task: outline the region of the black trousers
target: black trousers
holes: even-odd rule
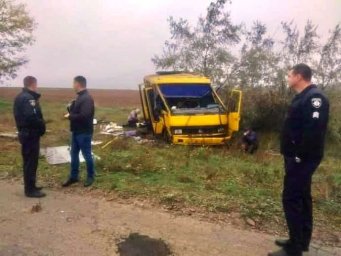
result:
[[[283,196],[282,198],[284,211],[289,232],[289,237],[291,242],[288,250],[294,253],[301,252],[304,247],[309,247],[311,239],[313,227],[312,205],[311,186],[313,173],[314,174],[322,159],[308,160],[303,160],[299,163],[296,162],[294,157],[284,157],[285,169]]]
[[[38,164],[40,145],[40,137],[38,134],[27,132],[19,132],[19,140],[21,144],[21,151],[23,159],[23,175],[24,179],[25,193],[29,193],[33,191],[36,185],[36,176]]]

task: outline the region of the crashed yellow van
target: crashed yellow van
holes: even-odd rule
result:
[[[230,140],[233,133],[239,130],[240,115],[242,94],[240,90],[233,90],[228,102],[228,107],[226,107],[212,86],[209,78],[198,74],[178,72],[158,72],[153,75],[149,75],[144,78],[144,83],[139,86],[143,114],[146,122],[152,131],[157,136],[161,136],[167,141],[174,144],[195,145],[221,145]]]

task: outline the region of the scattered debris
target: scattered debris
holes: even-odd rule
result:
[[[140,135],[144,135],[148,133],[148,132],[142,130],[146,128],[146,124],[144,123],[138,123],[138,129],[134,128],[136,129],[128,128],[126,131],[125,128],[123,128],[127,126],[121,126],[116,123],[112,122],[108,123],[110,124],[102,125],[100,127],[100,134],[105,135],[110,135],[114,137],[107,142],[101,147],[103,149],[107,147],[112,143],[118,138],[128,137],[132,138],[139,144],[143,144],[151,142],[154,142],[154,140],[146,139],[141,137]]]
[[[92,145],[94,146],[99,145],[103,143],[102,141],[92,141],[91,144]]]
[[[124,135],[128,137],[132,137],[137,136],[137,131],[135,130],[128,130],[130,131],[126,131],[125,130]]]
[[[49,164],[54,165],[66,163],[71,163],[70,148],[69,146],[60,146],[58,147],[49,147],[42,149],[41,148],[40,154],[44,156]],[[86,161],[80,151],[79,158],[81,163]],[[94,155],[92,156],[96,159],[100,159],[98,156]]]
[[[117,125],[117,123],[110,122],[109,124],[105,125],[100,127],[101,131],[100,134],[110,134],[119,136],[120,135],[124,135],[123,128],[122,126]]]
[[[144,139],[139,136],[127,136],[132,138],[139,144],[153,143],[154,141],[155,140],[145,139]],[[106,144],[101,147],[101,149],[103,149],[110,145],[112,143],[120,137],[122,136],[115,136],[113,139],[109,140]]]
[[[125,238],[125,240],[117,244],[118,250],[120,256],[139,256],[143,255],[154,256],[168,256],[172,254],[167,244],[163,240],[159,239],[154,239],[147,236],[141,235],[137,233],[131,233],[128,238]]]
[[[142,139],[140,136],[136,136],[132,138],[134,138],[134,140],[139,141],[143,140]]]
[[[40,154],[44,156],[49,164],[53,165],[67,163],[71,163],[70,148],[69,146],[60,146],[58,147],[49,147],[42,149],[41,148]],[[85,161],[81,153],[80,154],[80,162],[84,162]]]
[[[40,202],[36,203],[38,204],[33,205],[31,209],[31,213],[37,213],[41,211],[42,211],[42,207]]]
[[[15,139],[19,136],[18,135],[16,132],[2,132],[4,133],[0,133],[0,137]]]
[[[256,225],[256,222],[250,218],[247,218],[246,221],[247,224],[253,227],[257,226]]]
[[[146,139],[139,138],[136,140],[138,144],[143,144],[152,143],[156,142],[154,141],[156,140]]]
[[[114,137],[112,140],[108,141],[105,145],[100,148],[103,149],[110,145],[113,141],[117,139],[117,137]]]
[[[145,122],[141,122],[143,123],[138,123],[135,125],[139,128],[143,128],[147,127],[147,123]]]

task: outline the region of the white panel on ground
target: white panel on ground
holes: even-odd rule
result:
[[[58,147],[48,147],[40,150],[41,155],[45,156],[48,163],[52,165],[67,163],[71,163],[70,148],[69,146],[60,146]],[[85,161],[83,156],[80,152],[80,162],[84,162]]]

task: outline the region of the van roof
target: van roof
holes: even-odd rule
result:
[[[209,78],[204,76],[203,75],[194,73],[178,72],[174,71],[176,72],[157,72],[156,74],[150,75],[144,77],[144,81],[147,83],[154,84],[176,84],[182,83],[180,84],[192,83],[196,84],[201,83],[209,84],[211,82]]]

